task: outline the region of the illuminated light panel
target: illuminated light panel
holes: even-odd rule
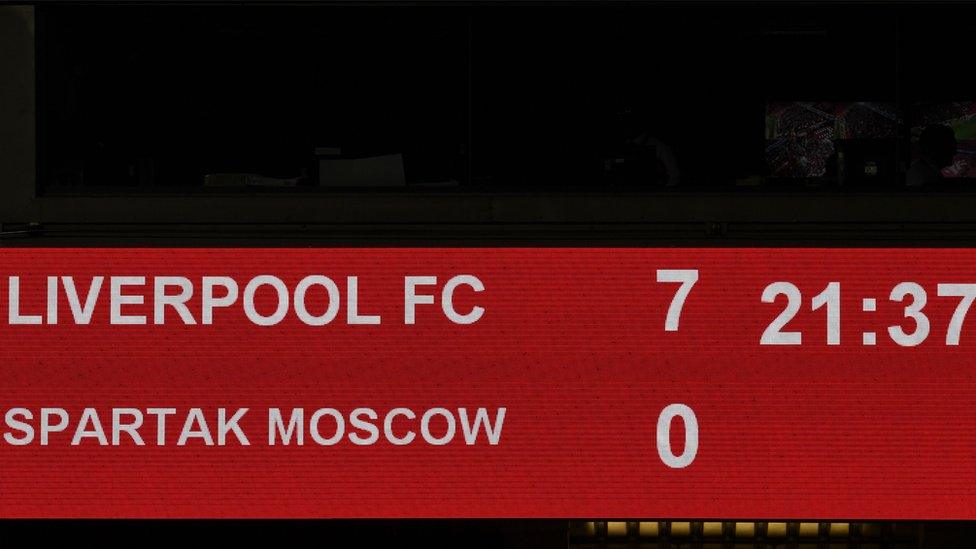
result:
[[[850,537],[850,523],[844,523],[838,522],[836,523],[830,523],[828,528],[828,532],[830,537]]]
[[[638,535],[641,537],[658,537],[660,534],[660,526],[658,522],[640,522],[638,528]]]
[[[614,521],[612,522],[607,522],[607,537],[627,537],[627,522]]]
[[[799,524],[798,533],[799,537],[804,538],[815,538],[819,537],[819,524],[817,523],[804,522]]]
[[[767,523],[766,532],[766,536],[770,538],[786,538],[788,534],[787,522],[771,522]]]
[[[670,529],[670,535],[674,537],[690,537],[691,533],[691,522],[672,522]]]
[[[723,537],[723,524],[720,522],[704,522],[702,526],[702,533],[703,537],[710,538],[718,538]]]
[[[756,533],[756,527],[755,523],[749,522],[736,522],[734,531],[736,538],[748,538],[755,537]]]

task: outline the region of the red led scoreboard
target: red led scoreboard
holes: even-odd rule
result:
[[[976,326],[966,318],[976,296],[976,251],[957,249],[372,248],[368,249],[0,249],[0,514],[6,517],[630,517],[976,519]]]

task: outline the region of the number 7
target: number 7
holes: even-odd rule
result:
[[[937,295],[941,297],[963,297],[953,314],[946,333],[946,345],[959,345],[961,330],[966,315],[969,309],[976,298],[976,284],[938,284],[937,289]]]
[[[676,292],[669,307],[665,323],[665,331],[677,331],[679,326],[679,320],[684,303],[692,288],[699,278],[699,272],[697,269],[693,270],[677,270],[659,269],[657,272],[657,282],[674,283],[680,283],[681,285]]]

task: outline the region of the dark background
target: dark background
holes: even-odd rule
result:
[[[385,520],[333,521],[311,520],[254,520],[80,521],[39,521],[0,521],[0,544],[6,547],[64,546],[67,542],[74,547],[208,547],[217,546],[238,547],[409,548],[498,549],[753,549],[817,548],[844,549],[950,549],[970,547],[976,532],[974,523],[944,521],[888,523],[878,523],[886,533],[880,538],[859,539],[811,539],[774,542],[755,540],[700,540],[614,538],[600,537],[584,539],[572,535],[568,520],[417,520],[403,521]]]
[[[674,147],[687,186],[722,189],[744,175],[764,175],[764,108],[767,101],[890,101],[909,111],[916,101],[976,99],[972,51],[973,15],[965,4],[692,2],[656,4],[510,2],[441,5],[182,5],[41,6],[38,11],[39,152],[44,159],[41,187],[196,187],[207,172],[251,172],[291,178],[315,169],[314,146],[339,146],[349,155],[404,153],[408,184],[452,180],[477,189],[540,189],[599,188],[598,154],[615,131],[615,112],[629,108],[645,130]],[[129,168],[149,158],[155,164],[151,182],[137,181]],[[83,164],[87,168],[82,179],[71,172]]]

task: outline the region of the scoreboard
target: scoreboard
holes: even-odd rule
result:
[[[976,325],[967,319],[976,296],[976,252],[967,249],[669,248],[549,248],[29,249],[0,249],[0,514],[8,517],[478,518],[568,518],[589,516],[734,519],[976,519]]]

